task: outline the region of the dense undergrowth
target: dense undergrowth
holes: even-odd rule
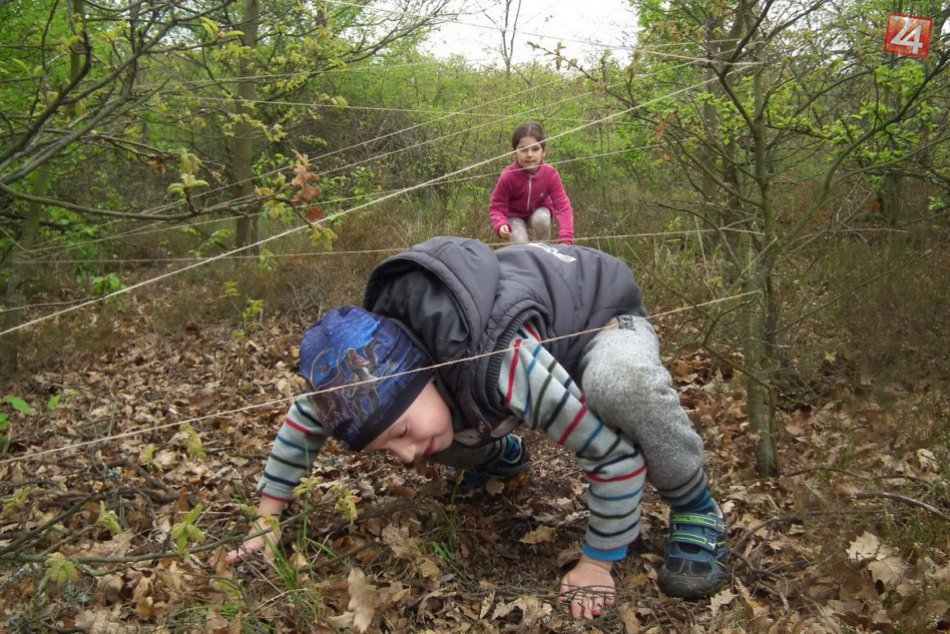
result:
[[[299,334],[324,310],[340,303],[358,303],[366,274],[385,256],[433,234],[461,234],[492,240],[479,207],[442,215],[402,203],[346,220],[332,252],[316,252],[303,234],[283,241],[273,257],[222,261],[34,326],[20,337],[20,369],[4,378],[0,392],[20,400],[5,402],[11,443],[0,459],[0,622],[7,631],[349,632],[368,618],[373,632],[632,632],[647,631],[812,632],[915,632],[950,628],[950,471],[950,370],[943,324],[947,309],[947,259],[940,233],[835,237],[832,247],[796,252],[779,270],[784,360],[775,421],[782,474],[763,480],[754,471],[754,439],[745,412],[736,316],[689,308],[728,293],[714,246],[693,236],[658,234],[683,221],[641,204],[635,191],[614,199],[576,195],[579,242],[611,251],[631,263],[660,329],[666,362],[692,420],[706,442],[714,491],[723,503],[731,524],[734,576],[731,586],[709,601],[685,602],[664,597],[654,585],[665,533],[666,511],[654,496],[645,501],[643,540],[618,570],[618,606],[592,624],[574,623],[555,600],[559,568],[576,556],[585,526],[582,479],[572,460],[539,437],[528,437],[536,463],[528,479],[509,489],[457,500],[439,468],[408,469],[381,455],[348,459],[334,447],[325,453],[283,526],[279,558],[232,568],[210,566],[210,555],[244,535],[255,482],[286,403],[301,386],[293,371]],[[130,284],[175,265],[116,264],[99,270]],[[35,292],[35,303],[58,301],[80,294],[62,275]],[[143,237],[126,241],[124,252],[188,254]]]

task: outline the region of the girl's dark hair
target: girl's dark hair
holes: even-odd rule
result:
[[[525,136],[531,136],[537,139],[543,149],[545,146],[545,138],[543,130],[540,124],[535,122],[527,122],[516,128],[512,135],[511,139],[512,149],[517,149],[518,142]]]

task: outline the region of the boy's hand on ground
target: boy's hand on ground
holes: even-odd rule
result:
[[[257,518],[253,524],[248,536],[240,547],[229,552],[226,557],[228,565],[232,565],[263,552],[265,560],[269,555],[273,556],[276,545],[280,539],[280,529],[279,522],[275,516]],[[259,534],[264,530],[271,528],[270,532]]]
[[[506,239],[510,238],[511,232],[510,226],[506,224],[499,228],[498,233],[499,237]]]
[[[582,555],[576,566],[563,577],[560,589],[560,601],[570,605],[572,616],[579,619],[590,619],[600,616],[604,608],[614,605],[615,584],[610,571],[612,566],[611,562],[600,562]]]
[[[227,553],[227,564],[234,565],[239,562],[251,557],[261,551],[265,547],[265,542],[263,538],[259,536],[247,540],[238,548]]]

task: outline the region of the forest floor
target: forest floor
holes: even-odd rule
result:
[[[894,387],[882,403],[855,386],[839,385],[817,407],[782,412],[776,429],[783,475],[763,480],[755,473],[755,435],[747,422],[741,381],[698,351],[666,360],[691,419],[705,439],[711,483],[729,519],[733,573],[731,585],[709,599],[691,602],[665,597],[655,585],[666,534],[666,508],[651,492],[644,505],[641,542],[616,569],[617,605],[595,621],[575,622],[556,599],[561,570],[577,556],[586,525],[583,477],[571,457],[534,432],[526,435],[534,461],[529,476],[510,486],[496,486],[456,499],[442,469],[434,466],[406,467],[383,455],[348,456],[329,446],[283,525],[279,558],[245,562],[234,568],[211,565],[212,554],[233,547],[249,529],[246,514],[256,501],[253,489],[288,402],[303,386],[293,373],[299,331],[275,316],[241,338],[230,329],[190,323],[177,334],[159,334],[148,327],[154,305],[147,310],[131,298],[107,319],[117,345],[104,353],[63,349],[60,363],[1,385],[3,394],[22,397],[31,410],[10,413],[11,444],[0,460],[0,630],[12,632],[445,632],[914,632],[950,630],[950,508],[947,392],[939,383]]]

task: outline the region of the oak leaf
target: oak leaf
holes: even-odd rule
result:
[[[359,568],[353,567],[350,572],[348,578],[348,590],[350,597],[348,609],[354,613],[353,625],[359,632],[365,632],[372,622],[376,607],[379,602],[379,594],[375,586],[367,581],[364,573]]]
[[[710,598],[710,606],[713,618],[716,616],[721,608],[730,604],[738,595],[734,593],[728,588],[725,588]]]

